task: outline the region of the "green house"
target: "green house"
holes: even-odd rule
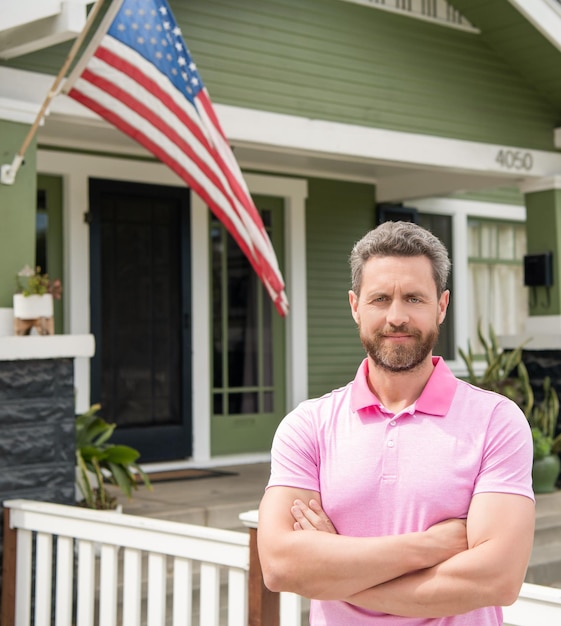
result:
[[[95,336],[95,355],[75,361],[76,411],[101,401],[105,418],[118,424],[119,437],[141,450],[143,462],[195,464],[266,460],[276,425],[297,402],[345,384],[353,377],[363,353],[348,306],[348,256],[353,243],[382,219],[414,219],[437,234],[449,247],[453,265],[452,304],[437,348],[458,375],[464,371],[457,347],[477,346],[477,322],[491,323],[507,344],[529,336],[535,349],[561,350],[561,152],[561,4],[552,0],[433,0],[190,0],[169,2],[271,238],[286,283],[291,312],[281,319],[237,246],[202,201],[174,173],[135,142],[65,95],[56,95],[29,146],[14,181],[0,184],[0,333],[9,335],[15,273],[26,264],[39,265],[64,282],[63,299],[55,313],[57,334]],[[93,4],[84,0],[24,0],[10,5],[0,24],[0,165],[9,165],[22,145]]]

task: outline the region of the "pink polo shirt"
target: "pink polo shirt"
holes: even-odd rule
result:
[[[445,519],[466,517],[472,496],[485,491],[518,494],[533,499],[531,472],[533,454],[530,430],[526,418],[517,405],[502,396],[473,386],[455,378],[441,357],[433,357],[434,371],[415,404],[395,415],[383,407],[367,385],[368,360],[363,361],[353,382],[322,397],[303,402],[282,421],[274,438],[269,486],[291,486],[320,492],[324,508],[340,534],[352,536],[381,536],[421,531]],[[496,626],[502,624],[501,608],[490,607],[457,616],[435,619],[407,618],[362,610],[344,602],[313,600],[310,621],[313,626],[371,626],[375,624],[418,626]]]

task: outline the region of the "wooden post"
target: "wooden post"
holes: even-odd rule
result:
[[[280,626],[280,594],[269,590],[265,587],[258,551],[257,542],[258,510],[253,510],[241,514],[239,517],[242,522],[249,530],[249,546],[250,550],[249,559],[248,604],[248,626]]]
[[[1,619],[1,626],[14,626],[15,622],[16,563],[16,551],[17,531],[10,526],[10,508],[4,508],[3,556],[2,573]]]
[[[250,540],[250,559],[249,572],[248,609],[249,613],[248,618],[248,626],[279,626],[280,622],[280,594],[269,590],[265,586],[258,554],[257,543],[257,528],[249,528]]]

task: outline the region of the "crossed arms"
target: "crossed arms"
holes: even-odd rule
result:
[[[370,610],[411,617],[438,617],[463,613],[485,606],[511,605],[516,599],[523,581],[532,546],[534,525],[534,503],[524,496],[495,493],[479,494],[473,497],[466,522],[459,520],[449,520],[436,525],[423,532],[381,537],[351,537],[338,535],[319,505],[314,510],[307,505],[312,500],[320,502],[320,494],[312,491],[285,487],[272,487],[267,490],[261,504],[259,516],[258,545],[265,583],[273,591],[291,591],[307,597],[326,600],[342,600]]]

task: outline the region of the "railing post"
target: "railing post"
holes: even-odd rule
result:
[[[15,620],[16,560],[17,531],[10,526],[10,509],[4,506],[3,554],[2,575],[1,618],[0,623],[4,626],[14,626]]]
[[[249,530],[250,540],[250,551],[248,599],[248,626],[280,626],[280,594],[267,589],[264,583],[257,547],[257,533],[258,511],[250,511],[240,515],[240,519]]]

